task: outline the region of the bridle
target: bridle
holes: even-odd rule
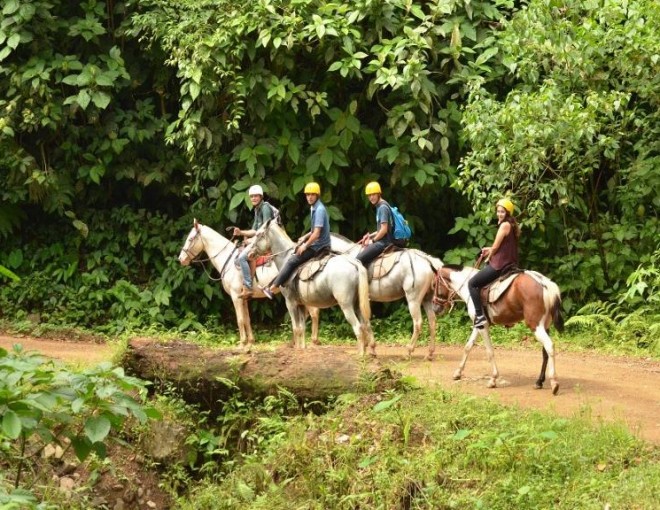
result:
[[[203,249],[196,255],[194,255],[185,247],[193,244],[201,234],[200,228],[196,228],[196,234],[186,244],[182,250],[186,253],[191,260],[191,263],[200,264],[208,278],[213,281],[220,281],[223,279],[227,266],[238,246],[234,243],[230,242],[217,252],[216,254],[204,259],[199,259],[199,254],[202,250],[208,254],[203,238],[201,239],[202,247]],[[230,246],[234,248],[225,261],[219,273],[219,278],[214,278],[209,270],[207,269],[206,262],[211,262]]]
[[[455,297],[460,295],[460,291],[463,287],[468,282],[469,278],[466,278],[463,282],[457,289],[453,289],[442,274],[442,267],[436,272],[434,294],[432,304],[441,307],[444,311],[448,306],[451,313],[456,301]],[[448,292],[446,299],[438,296],[438,289],[440,280]],[[479,268],[484,258],[484,254],[480,254],[474,266],[475,270]]]
[[[453,289],[442,274],[442,267],[436,272],[435,279],[435,284],[434,293],[432,301],[432,304],[442,308],[443,312],[449,308],[448,313],[452,311],[456,301],[456,297],[458,294],[458,290]],[[438,295],[438,292],[440,281],[447,290],[447,296],[443,298]]]
[[[256,247],[257,242],[265,236],[268,229],[271,225],[267,225],[264,230],[255,234],[254,239],[251,243]],[[287,248],[278,252],[272,253],[265,252],[262,254],[267,254],[271,258],[284,253],[295,250],[297,245],[292,246],[294,247]]]

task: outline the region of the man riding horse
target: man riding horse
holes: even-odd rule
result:
[[[233,232],[233,236],[241,236],[246,238],[253,237],[258,229],[267,221],[275,216],[273,208],[268,202],[264,201],[264,193],[263,188],[259,185],[252,185],[248,191],[249,197],[254,209],[254,219],[250,230],[242,230],[238,227],[234,227]],[[240,297],[247,300],[253,296],[253,280],[256,268],[256,260],[252,260],[248,259],[247,250],[243,250],[236,260],[236,264],[241,270],[243,278],[243,288]]]
[[[320,185],[315,182],[310,182],[305,187],[304,191],[306,199],[311,208],[311,228],[310,232],[300,237],[295,251],[287,260],[284,266],[270,286],[263,288],[264,293],[269,299],[273,299],[275,293],[291,276],[296,268],[316,256],[323,250],[329,249],[331,243],[329,217],[325,206],[320,199]]]

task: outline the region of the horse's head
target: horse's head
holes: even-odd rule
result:
[[[188,266],[204,249],[203,240],[202,242],[201,233],[202,225],[198,223],[196,219],[194,219],[194,224],[188,235],[178,258],[182,266]]]
[[[456,291],[451,287],[451,269],[446,266],[439,269],[436,274],[434,285],[433,309],[436,314],[443,314],[452,308],[454,304],[454,299],[456,295]]]
[[[276,228],[276,223],[271,219],[266,222],[247,243],[246,248],[249,258],[253,258],[257,256],[271,252],[271,242],[269,232],[270,228]]]

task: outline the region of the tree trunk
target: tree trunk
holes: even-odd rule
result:
[[[171,386],[178,390],[186,402],[199,404],[202,408],[217,412],[221,410],[223,402],[238,391],[219,379],[231,380],[245,400],[260,399],[277,393],[279,387],[285,388],[303,402],[317,401],[325,402],[342,393],[382,391],[395,385],[398,376],[385,369],[375,359],[361,359],[351,350],[334,346],[314,347],[303,350],[280,347],[273,350],[263,350],[247,353],[233,349],[213,349],[179,341],[165,343],[151,339],[137,338],[130,341],[122,362],[127,373],[152,382],[156,392]]]

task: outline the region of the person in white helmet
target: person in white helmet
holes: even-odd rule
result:
[[[235,227],[233,233],[234,236],[242,236],[245,238],[253,237],[262,225],[275,216],[273,208],[268,202],[264,201],[263,194],[264,196],[263,188],[259,185],[252,185],[248,191],[249,197],[254,209],[254,219],[251,228],[247,230],[243,230]],[[249,299],[253,294],[253,279],[256,268],[256,261],[248,259],[247,250],[243,250],[237,258],[237,264],[241,269],[244,287],[240,296],[244,299]]]

